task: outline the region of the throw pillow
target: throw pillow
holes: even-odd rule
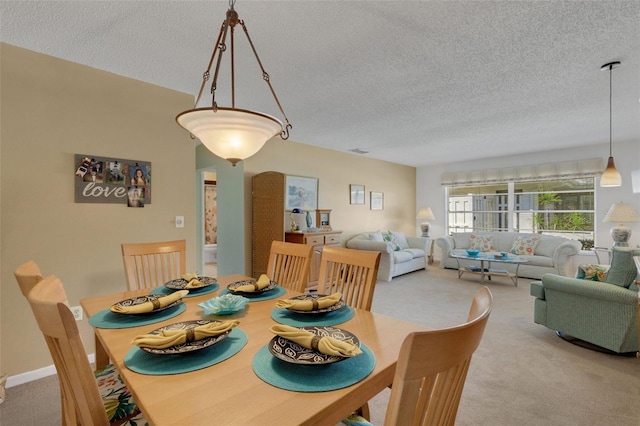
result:
[[[495,251],[495,247],[493,243],[493,236],[489,235],[484,235],[470,234],[469,238],[470,242],[470,248],[473,249],[479,250],[483,252],[491,251]]]
[[[388,246],[392,248],[392,250],[397,251],[401,250],[402,248],[397,241],[393,235],[390,231],[386,231],[388,232],[383,233],[383,240],[386,241]]]
[[[514,240],[512,247],[510,251],[512,254],[521,255],[533,255],[536,247],[540,239],[539,237],[523,237],[517,236]]]
[[[634,260],[634,256],[640,256],[640,249],[636,249],[613,247],[612,254],[611,265],[605,279],[606,282],[627,288],[634,282],[638,273]]]
[[[607,272],[609,269],[609,265],[600,265],[584,264],[578,266],[578,270],[576,276],[576,278],[585,280],[589,280],[601,282],[605,282]]]
[[[379,230],[370,234],[370,239],[373,241],[380,242],[384,242],[382,232]]]
[[[393,232],[394,231],[391,232],[395,239],[402,249],[406,249],[409,248],[409,245],[405,235],[401,232]]]

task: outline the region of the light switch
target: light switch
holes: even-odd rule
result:
[[[175,219],[175,224],[176,228],[183,228],[184,226],[184,216],[176,216]]]

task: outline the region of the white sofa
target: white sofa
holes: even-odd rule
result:
[[[383,240],[383,231],[375,231],[357,234],[349,239],[346,243],[347,248],[362,250],[377,251],[381,253],[378,275],[378,280],[387,281],[391,281],[392,277],[422,269],[426,269],[427,265],[426,259],[428,238],[412,236],[406,236],[402,233],[398,232],[391,232],[401,249],[395,251],[393,245]]]
[[[545,273],[551,273],[564,276],[569,276],[571,263],[569,257],[578,254],[582,246],[579,241],[551,235],[511,232],[473,232],[475,233],[455,233],[450,236],[440,237],[435,240],[442,253],[442,259],[440,263],[440,268],[458,268],[458,261],[450,255],[452,251],[464,251],[470,247],[470,238],[471,234],[478,236],[492,236],[495,252],[510,252],[514,241],[515,237],[539,237],[540,239],[532,255],[524,256],[530,261],[519,265],[518,276],[540,280]],[[506,269],[513,274],[516,270],[516,264],[501,263],[499,268]],[[460,266],[473,263],[473,261],[460,260]]]

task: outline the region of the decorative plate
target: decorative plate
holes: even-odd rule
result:
[[[226,331],[228,332],[215,336],[207,337],[203,339],[187,343],[172,346],[165,348],[156,348],[140,347],[140,349],[149,353],[161,355],[170,354],[182,354],[206,348],[215,344],[221,341],[227,337],[231,330]],[[168,325],[152,331],[148,334],[158,334],[163,330],[185,330],[210,323],[220,321],[206,320],[191,320]]]
[[[248,298],[238,295],[227,293],[227,294],[213,298],[199,304],[197,305],[203,309],[205,315],[228,315],[233,314],[245,308],[249,301]]]
[[[277,282],[271,280],[269,285],[262,289],[256,291],[250,292],[237,291],[234,289],[244,285],[257,283],[255,279],[249,280],[244,280],[232,283],[227,286],[228,290],[235,294],[240,294],[244,296],[248,296],[261,294],[274,289],[278,286]]]
[[[345,306],[345,302],[341,299],[335,304],[331,306],[325,308],[321,308],[316,310],[298,310],[290,308],[287,308],[287,310],[295,313],[303,314],[307,314],[314,315],[323,314],[335,311]],[[311,293],[293,297],[289,300],[316,300],[323,297],[325,297],[328,295]]]
[[[216,278],[208,277],[198,276],[198,280],[203,283],[203,286],[189,289],[186,288],[188,281],[182,278],[177,279],[169,281],[164,286],[171,289],[180,290],[186,289],[192,291],[197,291],[197,290],[214,284],[217,282]]]
[[[175,306],[182,302],[182,298],[166,306],[148,312],[136,313],[130,313],[116,312],[111,309],[116,306],[123,308],[124,307],[129,307],[138,305],[155,300],[161,297],[163,297],[166,295],[145,295],[123,300],[112,305],[110,309],[113,312],[118,314],[131,315],[144,315],[156,313]]]
[[[268,348],[272,355],[284,361],[295,364],[312,365],[320,365],[338,362],[350,358],[340,356],[323,354],[295,343],[290,340],[280,336],[276,336],[268,343]],[[339,328],[324,326],[305,326],[300,328],[313,333],[319,337],[329,336],[336,339],[349,342],[360,347],[360,341],[356,336],[349,332]]]

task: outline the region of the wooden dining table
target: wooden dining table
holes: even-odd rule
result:
[[[182,299],[187,309],[178,316],[150,325],[121,329],[94,328],[96,337],[96,352],[103,351],[116,367],[150,424],[161,425],[334,425],[387,387],[391,385],[401,344],[406,335],[412,331],[425,330],[423,326],[356,308],[353,318],[337,326],[354,334],[375,355],[375,366],[370,374],[362,380],[345,388],[321,392],[290,391],[270,385],[258,377],[252,369],[252,361],[256,355],[275,336],[269,330],[276,322],[270,317],[277,299],[250,302],[245,309],[235,314],[224,316],[206,316],[198,304],[218,295],[229,283],[249,278],[241,275],[230,275],[217,278],[220,287],[216,292]],[[176,322],[197,319],[236,319],[240,322],[237,327],[248,336],[247,344],[235,355],[217,364],[195,371],[180,374],[148,375],[132,371],[125,364],[125,356],[133,347],[131,342],[134,337]],[[87,315],[91,316],[122,300],[150,293],[148,289],[123,292],[83,299],[81,304]],[[287,293],[278,299],[296,296],[301,294],[287,289]]]

